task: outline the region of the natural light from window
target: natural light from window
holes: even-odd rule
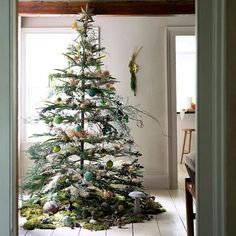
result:
[[[38,124],[26,122],[26,118],[28,120],[37,115],[37,108],[41,107],[43,102],[50,92],[48,74],[55,72],[54,69],[61,68],[65,68],[67,65],[67,61],[62,54],[66,51],[68,46],[75,38],[73,31],[69,32],[61,29],[54,32],[51,28],[50,31],[46,29],[26,29],[22,31],[22,74],[21,72],[22,80],[21,87],[22,95],[21,99],[22,109],[21,113],[22,129],[21,133],[25,142],[34,140],[29,138],[32,134],[37,133],[40,128],[41,132],[46,127],[42,124]]]
[[[187,110],[191,104],[191,102],[196,103],[196,37],[191,35],[192,36],[176,36],[176,81],[177,103],[177,113],[184,109]]]

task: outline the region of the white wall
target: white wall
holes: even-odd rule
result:
[[[95,19],[95,25],[100,26],[101,36],[101,45],[106,47],[108,55],[105,60],[105,66],[120,82],[117,86],[117,92],[134,105],[140,104],[140,109],[144,110],[150,113],[158,119],[165,134],[167,134],[167,89],[166,66],[166,39],[165,30],[166,26],[183,26],[194,25],[194,16],[147,17],[123,17],[97,16]],[[132,125],[134,139],[135,139],[140,151],[143,155],[141,162],[144,166],[144,183],[146,187],[155,188],[168,188],[168,138],[162,134],[161,130],[157,123],[148,117],[143,116],[144,128],[139,129]],[[137,59],[140,69],[137,75],[137,95],[135,98],[130,88],[130,77],[128,64],[135,46],[139,47],[144,46]],[[60,21],[62,27],[71,26],[71,19],[67,19],[63,16]],[[43,18],[40,26],[48,26],[48,18]],[[52,26],[58,26],[58,21],[54,19],[50,21]],[[26,26],[32,24],[34,20],[22,21]],[[22,157],[22,167],[24,169],[25,161]]]

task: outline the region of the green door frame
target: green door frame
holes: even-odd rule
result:
[[[17,103],[16,62],[17,57],[16,42],[17,38],[16,34],[17,30],[16,17],[16,0],[1,0],[0,3],[0,77],[0,228],[1,230],[0,235],[7,236],[13,235],[17,228],[16,215],[16,192],[17,160],[16,156],[17,150]]]
[[[197,49],[198,53],[197,62],[198,67],[197,71],[198,85],[197,91],[198,102],[197,127],[198,131],[197,144],[198,142],[197,155],[197,204],[198,208],[197,219],[197,235],[202,236],[223,236],[227,235],[225,229],[226,204],[225,199],[225,186],[226,178],[225,174],[226,166],[226,124],[226,93],[225,89],[226,81],[225,37],[225,4],[226,0],[198,0],[197,5]],[[236,0],[227,0],[231,2]]]

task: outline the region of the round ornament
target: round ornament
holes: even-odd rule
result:
[[[103,191],[101,195],[103,199],[108,199],[112,197],[113,197],[114,193],[113,195],[113,192],[109,191],[104,191],[104,193]]]
[[[76,136],[80,138],[86,138],[87,137],[87,133],[83,130],[81,130],[81,131],[76,133]]]
[[[56,103],[58,103],[62,102],[62,100],[59,96],[56,100]]]
[[[61,124],[63,120],[61,116],[60,115],[56,115],[53,119],[53,123],[57,124]]]
[[[92,172],[88,171],[86,171],[84,175],[84,179],[88,182],[93,181],[94,180],[94,176]]]
[[[56,214],[57,213],[59,209],[56,203],[55,203],[51,201],[50,202],[46,202],[43,207],[43,212],[47,214],[52,213],[52,214]]]
[[[94,97],[97,93],[97,90],[95,89],[88,89],[88,91],[87,92],[90,97]]]
[[[125,205],[121,204],[119,205],[118,206],[118,210],[120,211],[124,211],[124,206]]]
[[[76,133],[77,132],[80,132],[82,128],[80,125],[77,125],[75,128]]]
[[[71,226],[73,222],[71,217],[67,216],[66,216],[64,217],[63,218],[63,222],[64,226],[69,227]]]
[[[114,161],[111,160],[107,161],[106,165],[109,169],[110,168],[113,166],[113,162]]]
[[[78,83],[78,81],[76,79],[72,78],[70,78],[69,81],[70,85],[77,85]],[[78,56],[78,55],[77,54],[77,56]]]
[[[110,213],[111,211],[111,207],[107,202],[103,202],[101,205],[102,210],[105,212]]]
[[[66,135],[71,139],[75,137],[76,135],[75,131],[70,129],[71,130],[67,130],[66,133]]]
[[[105,99],[102,99],[100,102],[101,105],[104,106],[106,105],[106,103]]]
[[[58,152],[62,149],[61,148],[59,145],[55,145],[53,148],[54,153],[55,152]]]

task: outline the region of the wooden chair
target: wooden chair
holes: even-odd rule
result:
[[[195,129],[191,129],[190,128],[186,129],[182,129],[184,132],[184,137],[181,156],[181,162],[180,162],[182,165],[182,162],[184,154],[189,154],[191,151],[191,146],[192,136],[192,132],[196,130]],[[188,150],[185,150],[186,140],[188,138],[189,138],[188,141]]]

